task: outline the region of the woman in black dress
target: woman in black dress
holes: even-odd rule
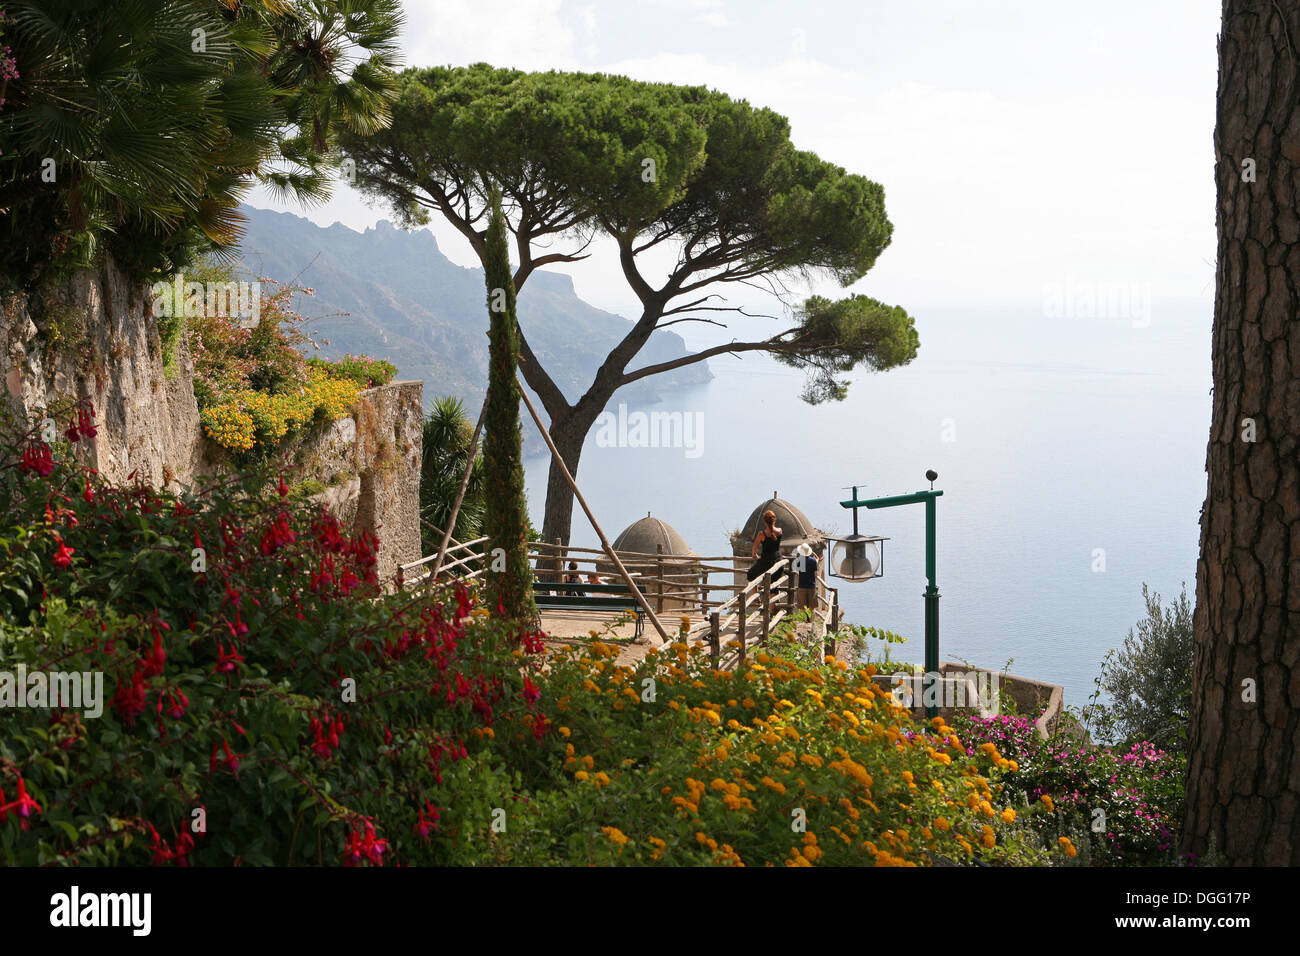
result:
[[[752,554],[756,561],[747,573],[747,580],[751,582],[772,567],[780,558],[780,542],[783,531],[775,523],[775,513],[769,509],[763,512],[762,517],[764,525],[754,539]]]

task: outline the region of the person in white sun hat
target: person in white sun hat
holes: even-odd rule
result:
[[[810,546],[806,543],[801,543],[795,550],[793,566],[797,576],[796,602],[798,607],[816,609],[816,580],[818,569],[818,560]]]

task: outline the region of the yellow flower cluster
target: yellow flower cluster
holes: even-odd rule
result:
[[[888,688],[876,684],[874,667],[853,668],[833,659],[812,669],[766,649],[755,651],[750,665],[732,673],[711,670],[705,647],[678,642],[651,654],[634,668],[616,664],[617,648],[596,640],[586,652],[565,653],[567,699],[574,701],[561,733],[565,768],[578,781],[609,789],[607,806],[618,806],[623,795],[658,793],[663,812],[606,821],[627,828],[637,861],[663,860],[669,846],[687,862],[702,850],[714,864],[744,865],[741,859],[772,865],[874,864],[878,866],[925,866],[937,856],[1044,854],[1019,826],[1017,811],[999,804],[997,774],[1011,765],[992,744],[977,745],[973,758],[943,719],[915,725],[908,711],[894,706]],[[657,701],[619,710],[646,676],[655,678]],[[609,772],[595,771],[594,758],[575,749],[575,743],[597,755]],[[794,831],[800,840],[793,848],[779,836]]]
[[[236,451],[249,451],[258,443],[273,445],[279,442],[291,431],[309,424],[320,412],[327,421],[343,417],[354,404],[361,388],[351,380],[333,378],[320,369],[312,368],[309,372],[307,384],[297,392],[273,394],[252,390],[241,391],[227,402],[204,410],[202,418],[207,436],[218,444]]]
[[[201,420],[206,434],[209,439],[226,448],[241,452],[251,450],[255,444],[255,431],[252,417],[232,402],[206,409],[201,413]]]

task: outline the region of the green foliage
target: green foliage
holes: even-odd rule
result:
[[[434,554],[441,544],[442,535],[433,529],[445,529],[465,472],[473,440],[474,425],[465,415],[463,405],[458,398],[448,396],[437,399],[423,426],[423,451],[420,484],[420,513],[424,523],[421,528],[423,555]],[[483,457],[480,453],[475,460],[452,534],[457,541],[470,541],[482,535],[485,510]]]
[[[529,523],[526,506],[519,414],[521,391],[516,375],[518,346],[515,295],[507,245],[505,224],[499,198],[495,196],[487,235],[488,255],[485,271],[489,317],[489,381],[486,400],[484,454],[484,488],[485,504],[484,533],[489,537],[486,550],[505,549],[505,571],[488,571],[485,576],[489,606],[501,606],[509,618],[534,622],[538,617],[532,589],[532,574],[527,547]]]
[[[472,597],[460,586],[423,596],[381,593],[375,574],[376,539],[367,533],[347,537],[331,515],[265,489],[267,475],[214,481],[181,498],[139,484],[116,488],[69,459],[67,446],[57,446],[47,474],[27,466],[40,438],[32,428],[14,442],[0,440],[0,673],[83,672],[103,678],[99,705],[53,707],[34,701],[0,710],[0,860],[6,865],[137,865],[172,862],[206,865],[448,863],[491,857],[491,808],[508,804],[515,783],[480,731],[493,722],[531,712],[516,635],[472,607]],[[205,832],[193,830],[196,809],[205,813]],[[206,555],[206,568],[196,568],[195,547]],[[35,804],[18,806],[20,787]]]
[[[846,384],[834,376],[860,363],[879,370],[910,360],[917,348],[916,334],[905,312],[855,297],[834,311],[818,306],[800,327],[757,341],[737,340],[678,359],[631,366],[664,322],[700,320],[692,311],[726,311],[704,287],[776,276],[826,273],[845,286],[865,275],[892,239],[882,186],[792,146],[786,118],[703,87],[643,82],[600,73],[522,73],[481,63],[466,67],[404,71],[391,127],[368,137],[343,134],[340,147],[356,164],[358,188],[393,207],[405,225],[422,224],[436,208],[467,236],[486,269],[494,252],[483,224],[499,191],[520,258],[518,293],[535,267],[582,259],[594,233],[601,231],[617,241],[624,278],[645,308],[642,316],[610,353],[576,404],[570,404],[551,369],[543,367],[521,333],[525,379],[546,406],[556,433],[580,450],[582,435],[619,387],[726,352],[766,350],[813,371],[805,396],[810,402],[843,397]],[[572,498],[568,488],[550,488],[545,535],[567,540]],[[673,271],[658,285],[643,273],[638,254],[673,249]]]
[[[307,366],[318,368],[335,378],[347,379],[357,384],[359,388],[365,389],[387,384],[396,376],[397,367],[385,360],[372,358],[364,355],[357,356],[349,354],[340,359],[332,361],[314,358],[307,360]]]
[[[258,323],[252,328],[242,326],[236,317],[204,311],[183,321],[194,363],[193,386],[207,438],[232,452],[237,464],[268,460],[275,450],[310,428],[338,419],[350,411],[361,388],[375,376],[392,378],[393,365],[354,355],[339,363],[305,359],[299,349],[311,340],[301,329],[305,319],[292,305],[296,295],[310,295],[312,290],[261,279],[262,287],[271,290],[260,295]],[[185,272],[186,281],[222,284],[235,281],[230,267],[208,264]]]
[[[29,290],[69,269],[93,263],[101,251],[108,251],[136,280],[165,276],[189,263],[197,250],[230,248],[240,237],[239,196],[257,180],[305,199],[324,197],[334,135],[341,126],[368,133],[386,121],[401,14],[396,0],[247,0],[241,3],[196,0],[13,0],[5,4],[5,35],[18,71],[4,86],[5,135],[0,148],[0,272]]]
[[[810,297],[802,309],[802,324],[783,339],[783,350],[773,350],[774,357],[788,366],[807,370],[809,378],[802,397],[807,403],[816,404],[829,400],[842,400],[847,396],[848,380],[836,377],[860,366],[879,371],[906,365],[916,356],[920,340],[911,317],[900,307],[886,305],[863,295],[854,295],[835,302],[819,296]]]
[[[1185,753],[1192,689],[1193,646],[1192,609],[1184,586],[1177,600],[1165,608],[1158,593],[1150,593],[1144,583],[1142,592],[1148,615],[1127,636],[1122,649],[1109,651],[1102,662],[1102,670],[1084,718],[1094,736],[1103,740],[1129,743],[1146,740],[1166,750]],[[1101,702],[1103,692],[1111,702]]]
[[[289,498],[296,501],[306,499],[326,491],[326,484],[316,479],[308,478],[294,484],[290,489]]]

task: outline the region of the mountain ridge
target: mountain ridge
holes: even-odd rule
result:
[[[483,270],[454,264],[441,252],[436,237],[427,229],[406,232],[385,219],[361,233],[339,222],[322,227],[292,213],[242,206],[248,222],[237,271],[313,289],[315,296],[295,295],[295,307],[309,319],[306,324],[324,357],[365,354],[393,362],[400,378],[423,379],[426,411],[440,395],[454,395],[463,401],[470,417],[475,417],[485,391],[487,376],[487,324]],[[609,351],[632,326],[631,320],[589,305],[578,296],[570,275],[540,270],[532,274],[519,297],[520,323],[535,354],[570,401],[579,398]],[[671,389],[712,379],[706,360],[634,383],[616,393],[614,401],[654,402]],[[680,335],[657,331],[637,357],[638,367],[690,355]]]

